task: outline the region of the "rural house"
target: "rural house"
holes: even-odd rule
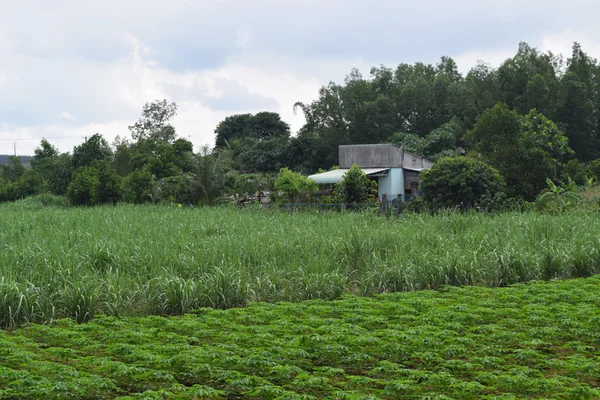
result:
[[[401,198],[406,201],[415,196],[419,196],[419,186],[420,180],[419,173],[423,170],[431,167],[432,162],[421,157],[408,152],[391,144],[368,144],[364,145],[339,145],[339,169],[308,176],[319,184],[333,184],[342,180],[343,176],[353,164],[357,164],[367,176],[377,180],[379,199],[386,195],[387,200],[391,201],[397,198]]]

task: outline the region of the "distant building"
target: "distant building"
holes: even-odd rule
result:
[[[29,168],[30,165],[30,160],[34,157],[32,156],[18,156],[16,157],[20,157],[22,164]],[[0,165],[5,165],[9,164],[9,160],[12,155],[0,155]]]
[[[419,185],[420,181],[419,173],[423,170],[432,167],[432,162],[421,157],[408,152],[391,144],[369,144],[365,145],[339,145],[339,169],[308,176],[319,184],[333,184],[342,180],[343,176],[353,164],[357,164],[367,176],[377,180],[379,199],[383,198],[384,193],[389,201],[399,198],[406,201],[413,197],[420,195]]]

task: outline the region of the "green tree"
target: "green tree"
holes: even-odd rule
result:
[[[155,184],[153,176],[148,170],[140,169],[134,171],[122,180],[121,189],[121,198],[124,202],[136,204],[140,204],[154,201],[152,195]]]
[[[377,200],[377,183],[369,179],[367,176],[355,163],[344,175],[342,180],[335,185],[334,194],[334,200],[341,203],[354,204],[362,204],[375,203]]]
[[[560,163],[572,152],[563,133],[553,122],[533,109],[527,116],[522,116],[511,110],[503,103],[499,103],[482,114],[474,128],[466,133],[464,137],[465,141],[491,165],[499,171],[506,181],[508,194],[515,197],[519,196],[532,201],[545,185],[545,179],[549,177],[554,178],[558,176]]]
[[[73,178],[67,189],[67,196],[72,205],[96,205],[108,203],[115,203],[119,200],[120,178],[114,169],[110,168],[107,164],[96,161],[89,166],[85,166],[78,169],[74,173]]]
[[[34,156],[31,160],[31,169],[41,178],[41,192],[49,192],[56,195],[65,195],[73,173],[73,165],[72,156],[67,153],[61,153],[45,139],[42,139],[40,146],[34,150]]]
[[[429,169],[422,172],[421,188],[424,193],[424,199],[432,210],[438,210],[446,208],[461,208],[466,209],[474,207],[485,198],[492,198],[501,196],[504,191],[504,181],[499,172],[487,163],[470,157],[446,157],[439,160]]]
[[[260,140],[277,137],[278,138],[289,138],[290,134],[290,129],[288,124],[282,121],[278,113],[270,112],[260,112],[254,115],[250,114],[242,114],[230,116],[218,124],[215,130],[216,138],[216,147],[221,148],[234,139],[238,139],[243,140],[249,138]]]
[[[197,197],[199,205],[213,205],[219,202],[230,188],[228,185],[227,172],[231,170],[232,160],[233,156],[231,150],[227,149],[216,149],[212,152],[208,146],[203,146],[200,152],[197,156],[197,170],[195,173],[195,180],[191,183],[194,185],[193,190]]]
[[[154,101],[150,103],[146,103],[143,107],[142,116],[135,124],[129,127],[133,139],[137,141],[141,139],[151,139],[169,143],[176,139],[175,129],[170,124],[170,120],[177,115],[177,105],[173,102],[168,102],[166,99]]]
[[[110,160],[112,156],[112,151],[108,143],[100,134],[96,133],[80,145],[74,147],[72,160],[74,169],[89,166],[95,161],[101,162],[105,162]]]
[[[10,182],[14,182],[18,180],[25,174],[26,170],[25,166],[23,165],[20,157],[16,156],[9,156],[9,163],[6,165],[0,165],[0,176],[6,180]]]

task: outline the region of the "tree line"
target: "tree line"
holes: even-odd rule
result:
[[[179,137],[170,122],[177,112],[177,105],[164,99],[146,104],[138,121],[129,127],[131,138],[117,138],[111,145],[98,133],[68,153],[61,153],[44,139],[36,150],[28,169],[15,159],[0,169],[0,201],[8,201],[39,193],[66,195],[73,204],[100,204],[121,201],[135,203],[166,201],[197,205],[216,204],[225,194],[243,198],[244,194],[274,189],[277,173],[284,168],[304,174],[330,168],[338,162],[338,146],[345,144],[391,143],[435,161],[444,157],[467,156],[489,164],[498,171],[505,184],[507,196],[533,200],[546,185],[546,178],[562,183],[569,178],[582,182],[600,172],[600,64],[575,43],[569,58],[538,50],[521,42],[515,55],[494,69],[481,61],[463,77],[452,58],[443,56],[436,65],[420,63],[373,67],[366,78],[353,69],[342,84],[331,82],[319,90],[318,97],[310,103],[295,103],[294,110],[304,115],[307,123],[292,137],[289,125],[273,112],[232,115],[220,122],[215,130],[215,147],[204,146],[196,153],[191,142]]]

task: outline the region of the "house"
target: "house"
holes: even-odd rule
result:
[[[395,146],[391,144],[367,144],[363,145],[339,145],[339,169],[308,176],[319,184],[334,184],[342,180],[344,175],[353,164],[357,164],[366,175],[372,179],[376,179],[378,183],[378,192],[380,200],[385,196],[390,201],[401,197],[404,202],[419,194],[420,172],[431,167],[432,162]]]

